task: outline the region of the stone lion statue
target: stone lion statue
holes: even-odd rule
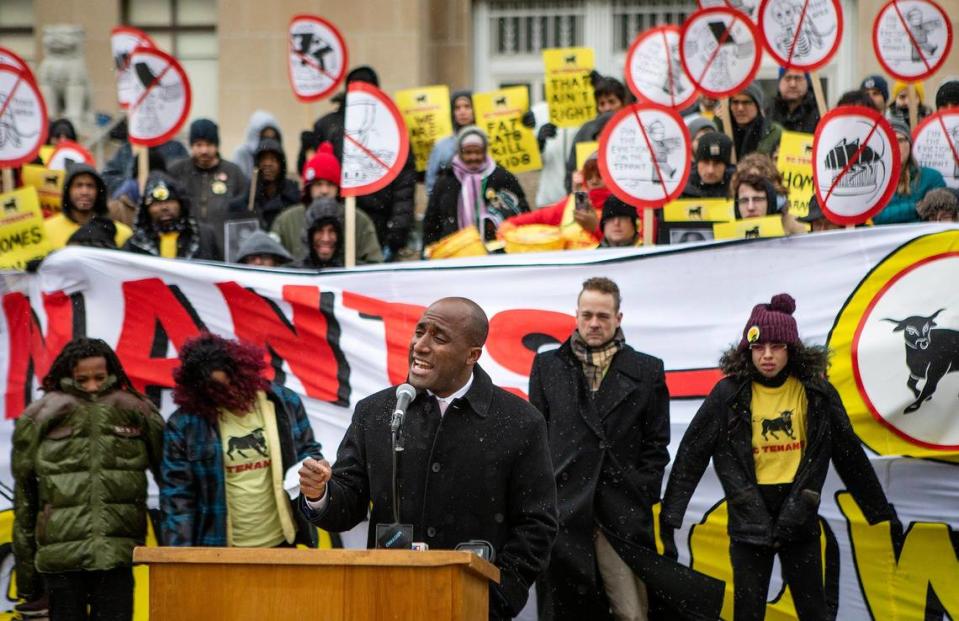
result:
[[[85,32],[81,26],[68,24],[55,24],[44,27],[42,40],[44,51],[44,57],[39,67],[38,74],[39,85],[47,105],[49,118],[67,117],[78,127],[84,125],[88,120],[91,112],[92,102],[89,77],[85,62],[84,51]]]

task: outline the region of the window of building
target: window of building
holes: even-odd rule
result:
[[[158,46],[178,59],[189,77],[192,89],[191,119],[201,117],[216,118],[218,103],[218,47],[216,27],[217,19],[217,0],[123,0],[121,19],[125,23],[143,30],[150,35]]]
[[[0,45],[9,49],[23,58],[35,71],[36,51],[34,32],[34,13],[32,0],[1,0],[0,5]]]
[[[580,2],[544,2],[533,0],[524,1],[501,1],[491,2],[489,18],[490,48],[495,55],[539,54],[542,49],[557,47],[569,47],[581,45],[584,38],[585,6]]]
[[[665,24],[681,25],[688,15],[695,11],[697,7],[693,0],[644,0],[642,3],[628,0],[616,0],[612,6],[612,12],[613,46],[614,52],[626,52],[637,34],[653,27]]]

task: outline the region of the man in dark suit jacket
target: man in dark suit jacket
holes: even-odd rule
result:
[[[488,330],[488,320],[478,305],[464,298],[444,298],[428,308],[418,322],[410,346],[409,381],[418,391],[408,409],[403,426],[405,449],[399,456],[399,521],[413,524],[413,540],[426,542],[431,549],[450,549],[467,540],[480,539],[491,542],[501,574],[500,585],[490,585],[490,619],[510,618],[522,611],[530,587],[546,566],[557,528],[555,491],[544,420],[527,402],[493,385],[488,375],[477,365]],[[311,522],[328,531],[346,531],[367,517],[372,502],[368,545],[374,545],[376,523],[393,523],[390,419],[397,400],[392,387],[359,401],[332,468],[324,461],[307,460],[300,471],[301,507]]]
[[[577,329],[559,349],[539,354],[534,360],[530,378],[530,400],[546,417],[557,486],[560,530],[547,572],[538,583],[540,619],[606,619],[612,610],[615,619],[646,619],[649,605],[644,584],[623,561],[613,545],[620,541],[655,550],[651,507],[659,500],[664,468],[669,460],[669,400],[662,361],[626,346],[621,328],[620,293],[616,283],[606,278],[591,278],[585,282],[577,303]]]

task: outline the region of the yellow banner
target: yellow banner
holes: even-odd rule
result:
[[[24,269],[28,261],[44,257],[50,250],[45,237],[45,231],[37,191],[32,187],[24,187],[8,193],[0,194],[0,268]]]
[[[410,147],[413,152],[417,171],[425,171],[430,153],[436,141],[453,133],[450,103],[450,94],[447,86],[429,86],[397,91],[394,96],[394,100],[407,126],[410,139]]]
[[[529,109],[528,92],[525,87],[511,87],[490,92],[474,94],[473,101],[477,124],[488,134],[490,142],[490,154],[499,165],[514,173],[538,170],[542,168],[541,157],[533,130],[524,126],[521,121],[522,117]]]
[[[550,114],[550,122],[559,127],[576,127],[594,118],[596,114],[594,91],[588,75],[595,68],[594,49],[580,46],[579,48],[559,48],[543,50],[543,61],[545,69],[545,92]]]
[[[715,239],[743,239],[760,238],[781,237],[785,235],[780,215],[737,220],[730,222],[714,224],[713,229]]]
[[[594,141],[588,142],[580,142],[575,144],[576,154],[576,169],[581,171],[585,162],[590,156],[598,151],[598,142]]]
[[[813,134],[783,131],[778,156],[777,167],[783,177],[783,183],[788,191],[788,210],[790,214],[798,218],[808,215],[809,202],[814,193],[812,173],[812,156]]]
[[[22,181],[24,186],[31,186],[36,188],[41,208],[46,218],[61,212],[62,192],[64,170],[50,170],[39,164],[27,164],[22,167]]]
[[[732,199],[712,198],[701,199],[697,198],[678,199],[664,205],[664,220],[668,222],[694,222],[698,221],[711,222],[728,222],[734,220],[735,216],[734,205]]]

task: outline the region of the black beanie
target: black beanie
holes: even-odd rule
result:
[[[353,82],[365,82],[377,87],[379,86],[379,82],[377,74],[373,68],[366,65],[362,65],[353,69],[348,73],[345,81],[347,85]]]
[[[959,80],[950,80],[942,84],[937,91],[935,103],[938,110],[950,105],[955,106],[959,106]]]
[[[720,161],[729,166],[731,163],[731,157],[733,145],[732,140],[723,133],[717,132],[710,132],[699,138],[695,157],[695,161]]]
[[[190,126],[189,135],[189,142],[191,145],[198,140],[204,140],[215,145],[219,146],[219,138],[218,127],[212,120],[201,118],[193,121]]]
[[[610,219],[617,217],[628,217],[634,220],[638,217],[636,208],[628,204],[611,194],[605,200],[603,206],[600,224],[600,229],[602,229],[606,222]]]

